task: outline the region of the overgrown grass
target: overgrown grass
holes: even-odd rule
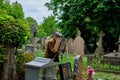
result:
[[[110,73],[100,72],[94,71],[96,72],[95,76],[95,80],[100,80],[98,79],[107,80],[120,80],[120,76],[115,74]],[[60,62],[58,63],[63,63],[70,62],[71,64],[71,66],[73,71],[74,64],[75,56],[71,54],[64,53],[63,57],[61,59],[60,57]],[[86,73],[87,61],[87,57],[83,57],[83,73]],[[45,51],[37,51],[35,55],[37,57],[44,57]],[[87,74],[82,75],[84,76]]]
[[[101,79],[104,80],[120,80],[120,76],[112,73],[108,73],[100,72],[96,72],[95,76],[95,80]]]

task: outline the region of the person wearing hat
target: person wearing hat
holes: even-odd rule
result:
[[[59,62],[59,53],[57,49],[55,47],[58,40],[59,42],[62,38],[62,34],[59,32],[55,32],[55,37],[49,40],[47,46],[45,54],[45,58],[49,58],[53,60],[55,62]],[[59,46],[59,45],[58,44],[58,46]]]

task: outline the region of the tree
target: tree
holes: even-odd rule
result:
[[[33,24],[37,26],[38,25],[36,20],[31,17],[27,17],[26,19],[29,24],[29,26],[33,25]]]
[[[15,59],[14,57],[15,49],[22,46],[23,44],[27,43],[28,38],[29,34],[29,30],[27,22],[25,21],[23,17],[21,17],[22,19],[19,18],[12,15],[10,15],[11,6],[9,6],[10,4],[9,2],[4,1],[0,2],[1,3],[0,10],[1,11],[0,14],[0,46],[2,45],[2,47],[0,47],[0,51],[1,50],[5,50],[1,52],[0,52],[1,54],[0,55],[3,55],[3,57],[1,57],[6,59],[2,59],[2,67],[0,67],[1,71],[0,69],[0,80],[17,80],[16,77],[16,68],[14,60]],[[5,58],[4,56],[5,54]],[[15,19],[16,18],[18,19]]]
[[[84,38],[88,48],[89,46],[89,44],[96,44],[97,40],[98,40],[98,36],[97,34],[101,31],[103,31],[105,34],[104,39],[104,44],[107,44],[103,46],[106,48],[110,48],[111,49],[107,51],[110,51],[114,49],[116,49],[115,44],[120,34],[119,35],[120,29],[120,22],[119,24],[120,18],[120,1],[118,0],[51,0],[51,2],[50,3],[46,3],[46,6],[51,10],[53,10],[55,16],[56,16],[62,21],[59,23],[61,26],[62,29],[63,27],[63,31],[64,33],[69,31],[69,36],[70,34],[74,34],[70,36],[73,37],[75,36],[75,32],[70,30],[72,29],[79,28],[82,34],[83,39]],[[110,38],[114,41],[110,41],[106,40],[106,36],[108,38]],[[68,34],[67,34],[65,34],[67,38]]]
[[[52,34],[56,32],[55,31],[59,30],[59,29],[56,22],[54,17],[52,16],[47,17],[49,18],[44,18],[44,20],[42,24],[40,26],[39,24],[38,31],[39,29],[37,36],[41,37],[45,36],[49,36],[54,35]]]
[[[22,8],[21,3],[20,5],[17,1],[13,3],[12,2],[10,15],[14,17],[16,19],[23,19],[24,17],[23,9]]]
[[[15,47],[16,48],[21,46],[23,46],[21,45],[25,43],[27,39],[27,35],[28,33],[24,25],[23,25],[22,26],[20,21],[16,21],[13,17],[5,14],[1,14],[0,17],[0,42],[1,42],[0,44],[4,46],[5,50],[5,54],[7,55],[7,60],[4,61],[4,67],[1,77],[2,75],[1,80],[16,80],[16,70],[14,60]],[[23,24],[25,23],[21,23]]]

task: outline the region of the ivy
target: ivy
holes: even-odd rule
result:
[[[5,47],[4,49],[2,45],[0,45],[0,63],[5,62],[3,61],[7,60],[7,55],[5,55]]]

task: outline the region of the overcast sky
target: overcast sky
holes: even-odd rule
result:
[[[22,6],[23,8],[24,14],[25,12],[25,17],[28,17],[29,16],[33,18],[39,23],[43,22],[43,17],[47,17],[51,15],[52,13],[52,11],[48,11],[48,8],[45,6],[43,5],[47,2],[50,2],[50,0],[10,0],[10,2],[18,1]]]

